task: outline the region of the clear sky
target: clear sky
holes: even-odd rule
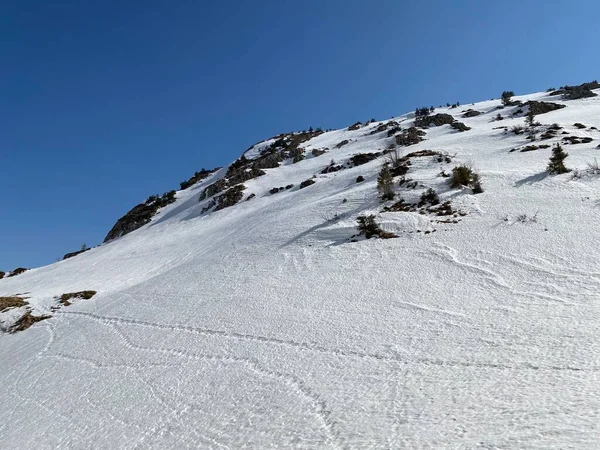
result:
[[[498,97],[504,89],[524,93],[600,78],[600,61],[598,57],[600,1],[541,1],[430,0],[426,2],[394,0],[307,0],[49,1],[7,0],[0,6],[0,269],[6,271],[18,266],[33,267],[48,264],[83,245],[98,245],[118,218],[150,195],[174,189],[197,170],[231,163],[252,143],[282,132],[315,127],[336,128],[372,118],[383,119],[424,106],[458,101],[464,103]]]

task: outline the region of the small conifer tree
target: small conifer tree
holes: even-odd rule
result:
[[[533,126],[535,121],[535,116],[531,110],[529,110],[527,114],[525,119],[525,123],[529,126]]]
[[[512,106],[510,105],[512,104],[511,97],[515,95],[513,91],[504,91],[502,94],[501,98],[502,100],[502,104],[505,106]]]
[[[368,215],[366,216],[361,216],[357,217],[358,226],[359,234],[364,235],[368,240],[372,237],[380,234],[381,230],[375,221],[375,215]]]
[[[568,155],[563,149],[561,145],[558,142],[554,148],[553,146],[552,153],[547,169],[550,174],[563,174],[571,171],[564,165],[564,161]]]
[[[393,177],[390,170],[388,161],[382,165],[377,181],[377,187],[383,201],[389,200],[393,199],[395,195],[393,189]]]

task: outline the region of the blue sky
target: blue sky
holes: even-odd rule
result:
[[[346,0],[166,1],[14,1],[2,2],[0,20],[0,269],[6,271],[18,266],[33,267],[48,264],[85,244],[98,245],[117,219],[151,194],[174,189],[198,169],[228,164],[253,143],[278,133],[311,127],[336,128],[373,117],[383,119],[423,106],[459,101],[465,103],[497,97],[506,89],[524,93],[600,78],[600,62],[595,53],[600,38],[599,1],[434,1],[423,2]]]

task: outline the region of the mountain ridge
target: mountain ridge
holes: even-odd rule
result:
[[[498,99],[413,114],[321,132],[299,143],[295,134],[281,134],[251,146],[236,161],[181,189],[141,227],[66,260],[0,281],[0,295],[13,305],[0,313],[0,366],[3,423],[0,427],[6,445],[31,447],[37,444],[71,447],[338,448],[567,448],[594,448],[600,435],[592,419],[600,405],[595,378],[599,366],[600,256],[592,245],[600,236],[600,180],[594,164],[600,140],[599,96],[544,92]],[[553,175],[547,166],[558,143],[569,154],[563,162],[571,172]],[[369,239],[359,228],[359,217],[371,217],[381,232]],[[11,334],[12,327],[25,315],[42,318],[23,331]],[[530,116],[529,107],[563,106]],[[63,294],[74,294],[67,305],[59,303]],[[91,299],[75,294],[96,291]]]

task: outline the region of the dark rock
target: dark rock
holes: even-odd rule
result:
[[[586,83],[576,86],[564,86],[559,89],[552,92],[548,95],[554,96],[558,95],[562,95],[562,99],[571,100],[583,98],[594,97],[598,95],[591,90],[594,89],[600,89],[600,84],[595,79],[594,81]]]
[[[59,299],[59,302],[66,306],[70,305],[74,299],[83,299],[87,300],[92,298],[97,292],[93,290],[86,290],[84,291],[74,292],[62,294]]]
[[[464,123],[460,122],[457,121],[450,124],[451,127],[459,131],[460,132],[462,132],[470,130],[471,128],[465,125]]]
[[[356,182],[357,183],[364,182],[365,180],[365,178],[361,175],[357,177]]]
[[[220,167],[216,168],[211,170],[207,170],[202,168],[200,172],[195,172],[195,174],[189,179],[180,183],[181,190],[186,189],[202,180],[206,178],[213,173],[220,169]]]
[[[440,113],[440,114],[419,117],[415,119],[415,124],[417,127],[426,128],[432,126],[440,126],[446,124],[450,124],[454,122],[453,115]]]
[[[145,203],[137,205],[117,221],[105,238],[104,243],[127,234],[137,229],[150,222],[151,218],[163,207],[175,201],[175,190],[166,193],[161,196],[151,196]]]
[[[532,101],[525,102],[525,106],[529,106],[529,111],[531,111],[534,115],[538,115],[547,113],[556,110],[561,109],[566,107],[565,105],[548,102]]]
[[[15,323],[8,331],[9,333],[13,333],[27,329],[35,323],[52,317],[50,315],[34,316],[32,315],[31,311],[27,311],[22,317],[18,319]]]
[[[480,111],[470,109],[468,110],[461,116],[467,118],[474,117],[478,116],[482,114]]]
[[[214,211],[218,211],[234,205],[238,203],[243,197],[243,192],[246,188],[243,184],[239,184],[227,190],[221,194],[213,198],[205,208],[203,208],[202,213],[204,213],[214,208]]]
[[[285,188],[287,190],[292,189],[294,186],[294,184],[288,184],[290,185],[286,185]]]
[[[63,260],[65,260],[71,258],[89,250],[90,250],[89,248],[85,248],[78,251],[73,252],[65,254],[63,258]]]
[[[337,147],[338,149],[345,145],[347,145],[349,142],[349,140],[344,140],[340,142],[336,145],[336,149]]]
[[[425,132],[414,127],[410,127],[409,129],[405,130],[399,135],[395,135],[396,144],[400,146],[408,146],[416,144],[424,140],[423,139],[422,136],[424,136]]]
[[[1,271],[0,272],[0,279],[5,278],[3,277],[7,274],[5,272]]]
[[[393,130],[399,131],[400,127],[399,127],[397,122],[395,121],[389,121],[379,125],[369,133],[369,135],[373,135],[384,131],[390,129],[388,128],[392,128],[393,129],[388,132],[388,137],[394,134]]]
[[[388,130],[387,135],[389,137],[391,137],[398,133],[402,131],[402,128],[399,126],[394,126],[394,127]]]
[[[354,155],[350,158],[350,162],[352,166],[353,167],[354,167],[365,164],[375,159],[381,155],[381,153],[359,153]]]
[[[322,155],[328,152],[324,149],[313,149],[311,152],[313,157],[317,157]]]
[[[351,131],[360,129],[362,127],[362,123],[360,122],[356,122],[356,123],[348,127],[348,130]]]
[[[10,272],[10,274],[6,276],[8,277],[13,277],[21,274],[29,270],[29,269],[21,267],[19,267]]]
[[[305,188],[313,184],[315,184],[315,181],[311,179],[309,179],[302,182],[299,187],[301,189]]]

